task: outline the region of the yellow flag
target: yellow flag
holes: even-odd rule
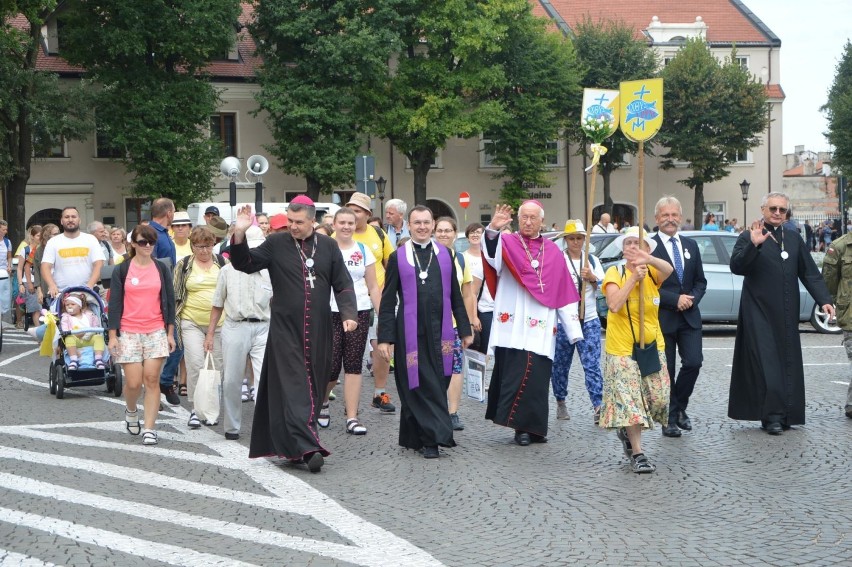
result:
[[[620,83],[620,94],[619,101],[621,130],[627,138],[633,141],[645,141],[651,139],[660,129],[663,119],[663,78],[632,81],[627,81]]]
[[[45,316],[45,332],[40,347],[40,356],[52,356],[54,352],[54,341],[57,331],[56,317],[51,313],[47,313]]]

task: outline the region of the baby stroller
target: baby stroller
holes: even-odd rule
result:
[[[87,334],[100,333],[104,335],[104,344],[108,343],[106,310],[100,296],[88,287],[81,286],[65,288],[52,302],[47,316],[55,319],[57,329],[53,339],[53,359],[50,365],[49,376],[49,393],[63,400],[65,388],[106,385],[106,391],[120,398],[123,385],[121,368],[111,360],[108,347],[104,349],[102,356],[105,368],[100,369],[95,366],[94,351],[91,346],[82,346],[79,350],[78,368],[69,370],[70,360],[65,343],[68,335],[82,336]],[[65,297],[71,293],[85,296],[88,307],[100,322],[102,326],[78,329],[70,332],[61,331],[60,323]]]

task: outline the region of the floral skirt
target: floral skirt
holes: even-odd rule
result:
[[[614,429],[635,425],[641,425],[643,429],[653,429],[653,421],[663,424],[668,422],[670,395],[670,380],[667,368],[665,353],[660,350],[659,355],[661,366],[660,372],[642,378],[637,364],[630,356],[621,356],[605,354],[604,362],[602,406],[599,424],[602,428]]]

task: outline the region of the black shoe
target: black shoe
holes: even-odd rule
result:
[[[305,464],[306,462],[308,468],[311,473],[319,473],[324,463],[324,459],[320,452],[313,452],[310,457],[305,459]]]
[[[670,422],[670,423],[662,427],[662,435],[666,437],[676,438],[677,437],[681,437],[682,434],[680,430],[677,426]]]
[[[846,417],[852,419],[852,406],[846,406],[845,409],[845,413]]]
[[[372,407],[379,409],[383,413],[395,413],[395,406],[391,403],[390,398],[388,394],[383,392],[379,395],[374,397],[372,403]]]
[[[532,443],[547,443],[548,441],[547,437],[545,436],[540,435],[532,433],[529,433],[530,439]]]
[[[439,458],[439,451],[437,446],[424,446],[421,451],[424,458],[428,459],[432,459]]]
[[[675,419],[676,426],[684,430],[691,431],[692,429],[691,421],[685,412],[686,411],[681,410],[681,411],[676,412]]]
[[[452,427],[454,431],[461,431],[465,429],[464,425],[457,413],[450,414]]]
[[[175,391],[173,386],[168,386],[160,385],[161,393],[165,395],[166,400],[169,405],[174,406],[180,406],[180,399],[178,395]]]
[[[226,432],[225,435],[225,439],[228,440],[238,440],[240,437],[239,433],[232,433]]]
[[[521,431],[516,431],[515,436],[515,441],[518,445],[523,446],[528,446],[531,442],[531,438],[529,433]]]
[[[771,435],[781,435],[783,431],[783,428],[780,422],[770,422],[765,427],[766,432]]]

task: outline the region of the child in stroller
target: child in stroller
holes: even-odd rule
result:
[[[64,309],[60,319],[60,330],[64,333],[72,333],[78,330],[102,327],[101,323],[90,307],[86,297],[83,293],[74,292],[65,294],[62,304]],[[69,358],[67,366],[68,370],[77,370],[80,364],[79,357],[79,349],[91,346],[94,351],[94,367],[100,370],[107,368],[103,359],[105,344],[103,332],[86,332],[82,334],[65,334],[64,342]]]

